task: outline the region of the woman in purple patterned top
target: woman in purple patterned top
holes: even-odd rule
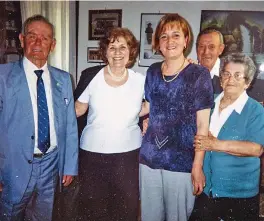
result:
[[[193,208],[195,196],[201,193],[205,184],[205,178],[202,169],[203,164],[204,152],[194,152],[193,141],[195,134],[208,135],[210,109],[213,105],[213,90],[209,71],[204,67],[194,64],[189,63],[184,56],[184,52],[190,47],[191,37],[191,32],[189,24],[184,18],[177,14],[167,14],[161,18],[154,35],[154,43],[153,48],[161,53],[164,58],[163,62],[156,63],[150,66],[147,72],[145,87],[145,95],[146,101],[142,107],[141,116],[149,112],[149,125],[143,140],[142,146],[140,152],[140,171],[141,199],[142,221],[183,221],[188,220]]]

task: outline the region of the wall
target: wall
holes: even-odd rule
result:
[[[158,13],[175,12],[186,18],[192,27],[194,38],[198,35],[200,28],[200,24],[201,10],[235,10],[258,11],[264,11],[264,6],[263,2],[259,2],[245,1],[241,2],[237,1],[230,2],[210,1],[184,1],[186,2],[178,1],[172,1],[168,2],[160,1],[134,1],[112,2],[89,1],[89,2],[80,1],[79,8],[79,24],[78,47],[78,80],[83,69],[99,64],[93,63],[87,63],[87,47],[97,47],[98,41],[88,41],[88,10],[101,9],[122,9],[122,27],[127,27],[132,31],[138,40],[140,39],[140,25],[141,13]],[[147,67],[139,67],[137,62],[132,69],[142,73],[146,73]],[[196,59],[195,47],[193,47],[191,52],[188,57]]]

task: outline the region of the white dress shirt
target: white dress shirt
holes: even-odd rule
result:
[[[220,60],[218,57],[211,71],[210,72],[211,78],[212,80],[214,76],[215,76],[219,77],[220,67]]]
[[[35,140],[34,153],[41,153],[41,152],[38,148],[38,120],[37,99],[37,79],[38,79],[35,73],[34,74],[34,70],[43,70],[42,78],[43,80],[46,94],[48,109],[49,116],[50,132],[50,147],[47,152],[51,151],[57,146],[57,142],[55,129],[54,122],[54,115],[52,99],[51,83],[50,78],[50,74],[47,65],[47,63],[41,68],[40,69],[37,67],[30,61],[25,57],[23,59],[23,65],[29,89],[32,105],[34,119],[35,133]]]
[[[211,116],[210,126],[209,129],[213,136],[217,137],[222,127],[225,123],[226,121],[234,110],[239,114],[240,114],[244,107],[248,99],[248,96],[245,90],[237,99],[235,102],[228,106],[219,113],[219,108],[220,102],[224,95],[224,92],[221,93],[215,100],[215,107],[213,112]]]
[[[80,144],[81,149],[88,151],[100,153],[120,153],[134,150],[140,147],[142,139],[141,131],[138,125],[139,113],[141,109],[141,106],[144,93],[144,88],[145,76],[141,74],[128,69],[128,79],[126,83],[118,87],[112,87],[105,82],[104,75],[104,69],[101,69],[93,79],[78,99],[80,102],[89,104],[89,110],[87,118],[87,124],[82,133]]]

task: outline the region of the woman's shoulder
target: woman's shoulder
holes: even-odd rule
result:
[[[151,66],[147,69],[161,69],[161,64],[162,66],[163,61],[159,62],[156,62],[150,65]]]
[[[209,70],[205,67],[201,65],[193,63],[191,63],[188,65],[190,70],[191,70],[195,73],[200,73],[201,74],[205,72],[209,73]]]
[[[197,79],[202,79],[204,81],[208,81],[208,82],[210,81],[211,83],[211,76],[209,70],[203,66],[202,66],[198,64],[197,64],[192,63],[188,64],[185,70],[187,74],[187,75],[191,75],[196,77],[193,79],[199,80]]]
[[[248,99],[244,106],[242,111],[241,114],[242,117],[250,119],[254,119],[257,118],[262,119],[263,123],[264,125],[264,109],[262,105],[257,101],[254,99],[250,97],[248,97]]]
[[[88,85],[90,89],[91,88],[96,87],[98,85],[103,85],[101,84],[104,79],[103,77],[104,73],[104,68],[102,68],[97,71],[99,72],[93,72],[95,73],[91,74]]]
[[[147,70],[146,74],[147,78],[152,78],[156,76],[160,75],[161,71],[161,68],[163,61],[159,62],[157,62],[150,65]]]
[[[140,72],[135,71],[131,69],[128,69],[129,74],[132,78],[137,80],[138,81],[143,81],[144,83],[146,75]]]
[[[264,116],[264,108],[262,104],[261,104],[257,101],[251,97],[249,97],[247,102],[246,104],[250,110],[251,110],[256,113],[262,113]]]

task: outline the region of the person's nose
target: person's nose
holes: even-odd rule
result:
[[[236,81],[235,77],[233,76],[235,75],[230,74],[228,78],[228,82],[231,82],[232,83]]]
[[[174,40],[173,36],[168,36],[168,43],[170,43],[174,42]]]
[[[204,47],[204,54],[208,54],[209,52],[209,48],[208,47]]]
[[[39,36],[37,36],[35,42],[35,44],[41,44],[42,42],[42,38]]]
[[[121,53],[121,49],[119,48],[115,48],[115,54],[120,54]]]

